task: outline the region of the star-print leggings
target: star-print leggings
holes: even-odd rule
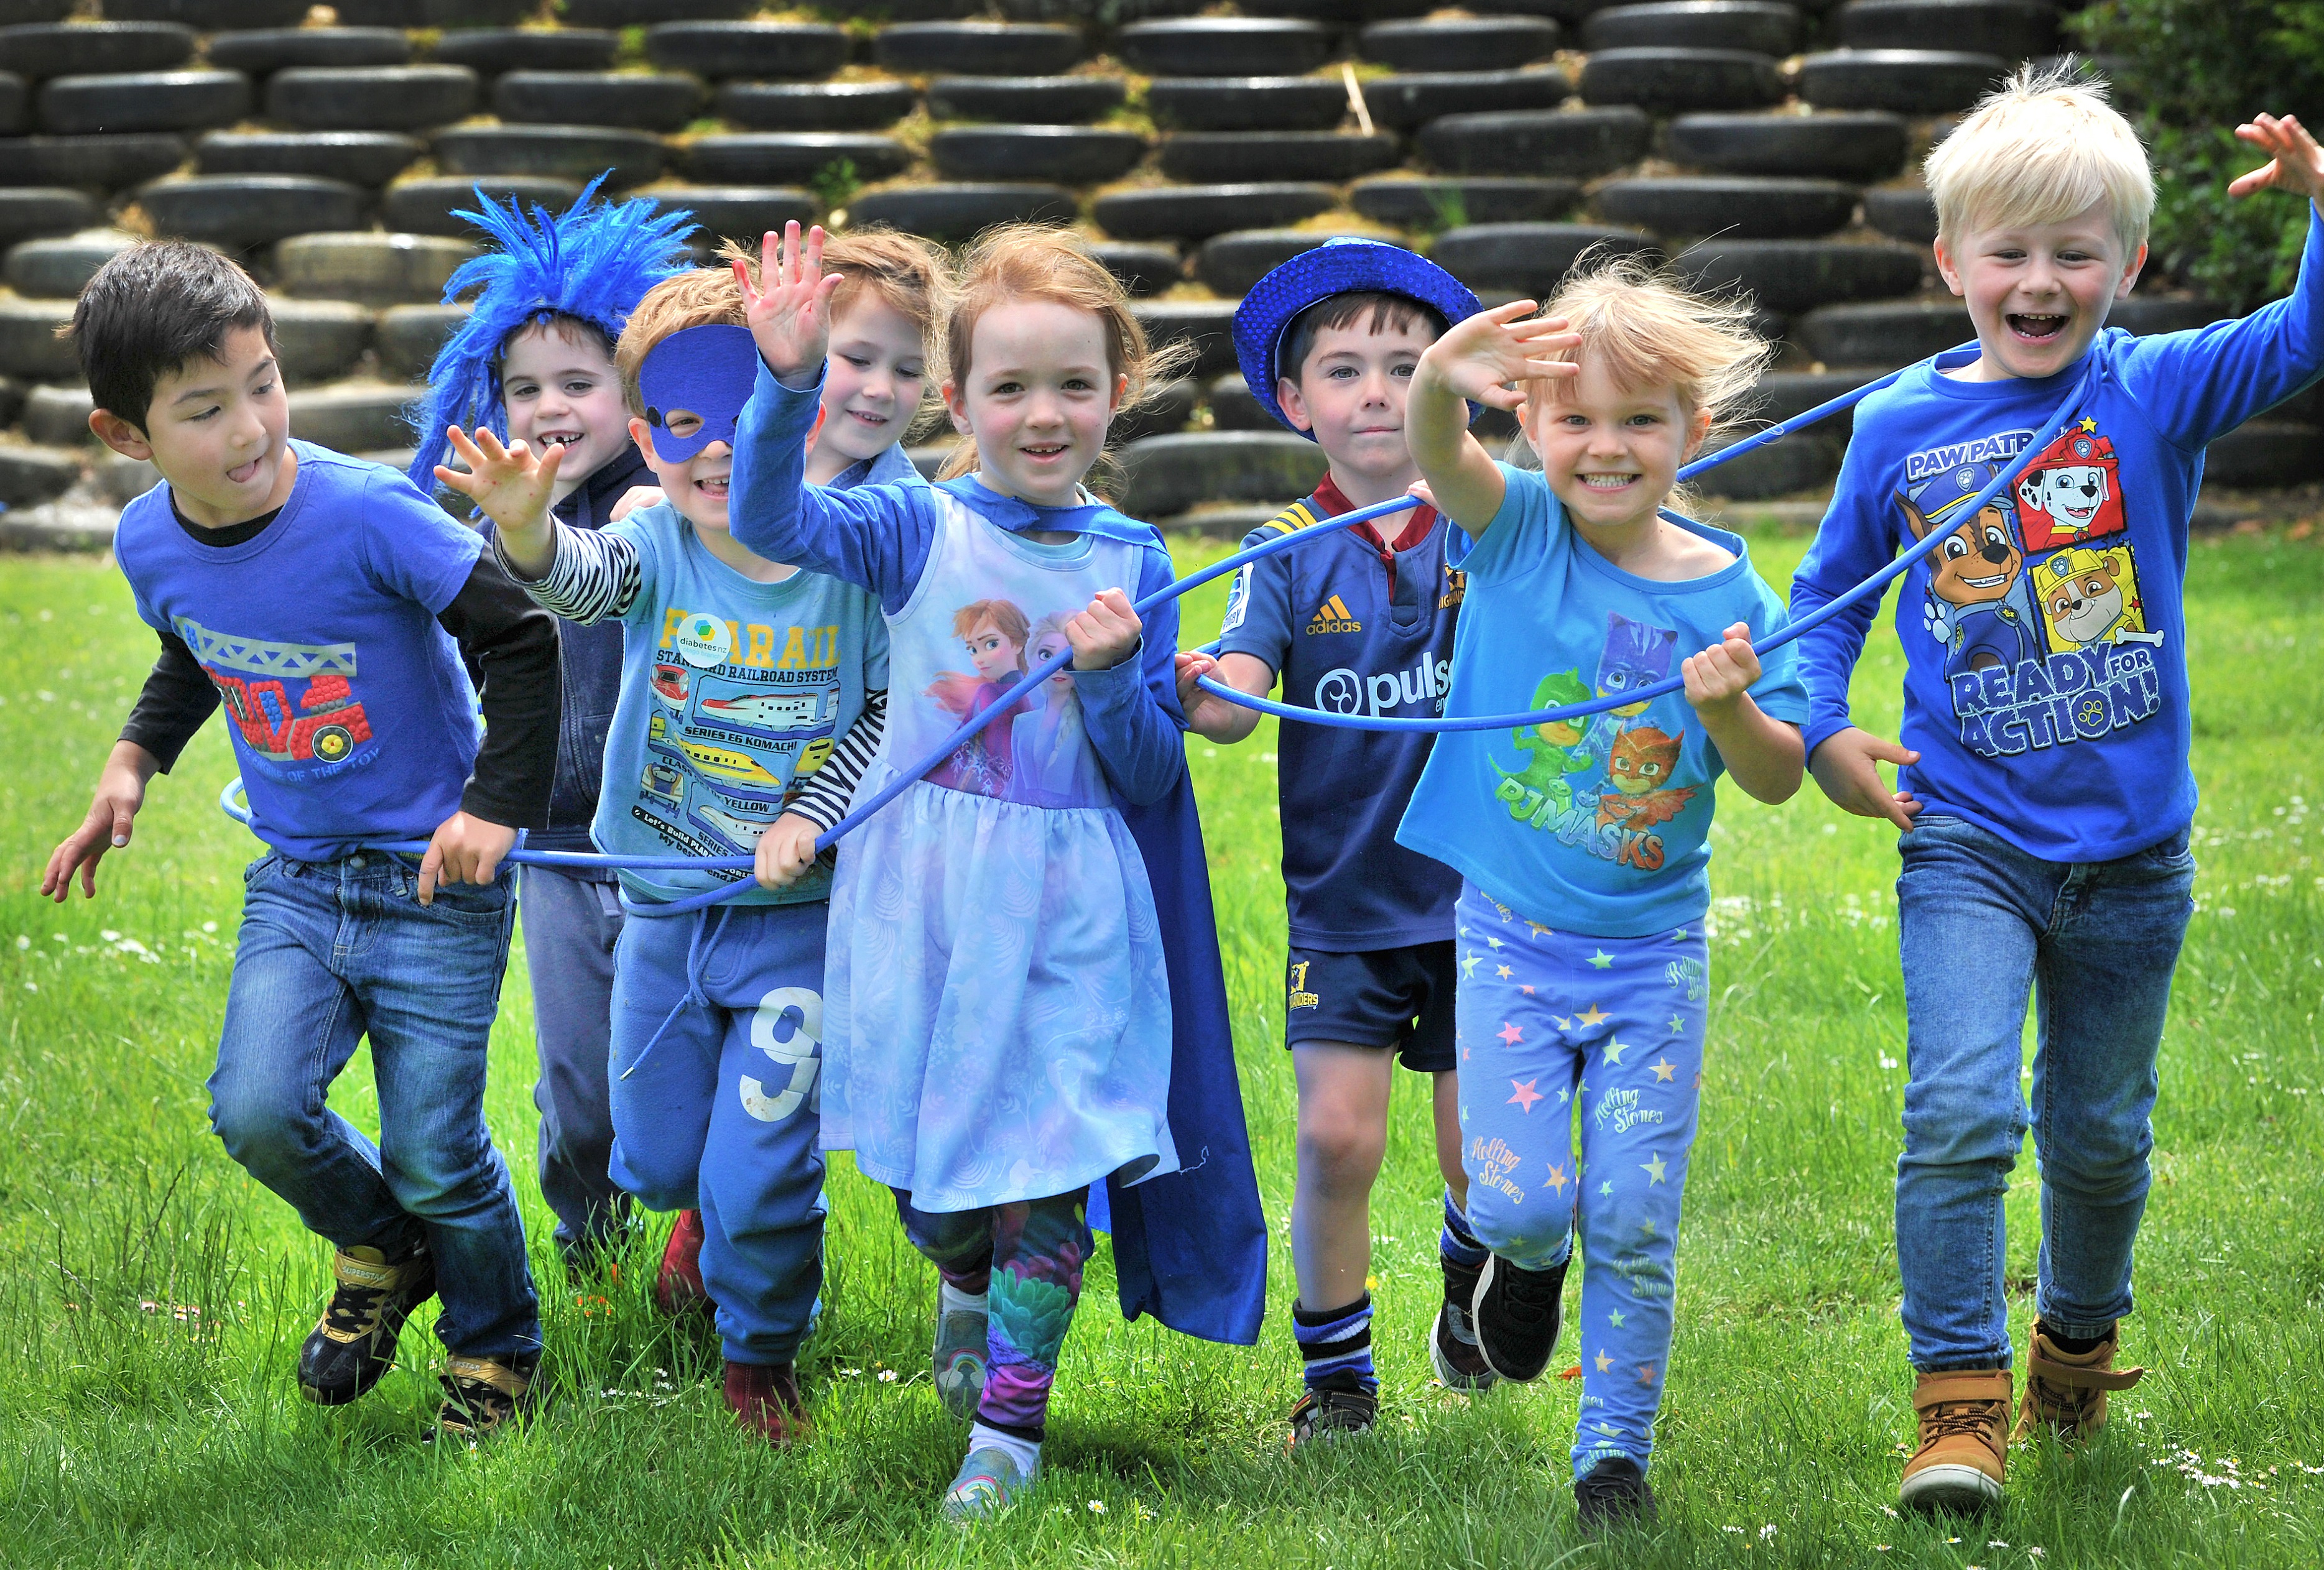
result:
[[[893,1189],[907,1236],[956,1290],[971,1294],[988,1292],[988,1368],[977,1419],[1038,1443],[1043,1438],[1047,1409],[1062,1345],[1074,1315],[1093,1241],[1086,1219],[1086,1188],[1065,1195],[956,1212],[932,1213],[917,1210],[908,1191]]]
[[[1582,1394],[1572,1462],[1577,1477],[1612,1455],[1648,1464],[1672,1333],[1674,1261],[1688,1153],[1695,1131],[1708,986],[1707,943],[1695,925],[1644,938],[1612,939],[1550,930],[1465,885],[1455,912],[1462,976],[1456,1005],[1460,1104],[1469,1224],[1493,1253],[1529,1270],[1549,1269],[1567,1258],[1578,1230],[1583,1263],[1579,1323]]]

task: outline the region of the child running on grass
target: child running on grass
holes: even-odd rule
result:
[[[829,870],[815,863],[813,840],[839,817],[879,739],[889,640],[871,596],[837,580],[753,555],[726,528],[734,422],[750,391],[757,363],[735,275],[724,268],[685,272],[650,289],[630,317],[616,352],[634,438],[667,499],[594,533],[555,523],[546,508],[562,454],[449,433],[472,473],[438,473],[495,519],[498,548],[512,574],[541,604],[576,622],[616,621],[625,631],[624,667],[594,840],[608,855],[755,855],[761,887],[687,917],[633,917],[618,950],[612,1012],[613,1173],[650,1208],[699,1211],[701,1279],[715,1307],[724,1357],[724,1399],[740,1421],[779,1446],[799,1437],[806,1420],[794,1368],[821,1286],[824,1216],[816,1091]],[[637,900],[667,901],[717,886],[713,873],[622,870],[623,886]]]
[[[456,271],[444,289],[447,302],[476,290],[470,314],[440,349],[429,371],[430,397],[415,416],[417,447],[408,476],[430,493],[453,423],[561,454],[551,508],[567,528],[601,529],[622,495],[651,476],[630,435],[613,347],[631,310],[648,289],[691,263],[684,238],[692,218],[643,199],[616,205],[595,200],[595,180],[563,214],[478,198],[466,217],[495,244]],[[612,1140],[607,1067],[614,955],[622,919],[613,875],[602,869],[524,865],[517,873],[538,1056],[539,1179],[569,1277],[597,1270],[607,1250],[618,1248],[630,1198],[610,1177]],[[587,852],[622,660],[621,628],[557,621],[563,685],[556,775],[548,827],[528,836],[528,849]]]
[[[825,372],[831,280],[820,271],[821,234],[792,225],[779,259],[771,234],[749,314],[763,362],[738,445],[733,528],[747,547],[836,574],[877,594],[892,639],[894,706],[863,794],[883,786],[957,726],[941,694],[963,679],[964,641],[989,624],[1024,644],[1033,625],[1061,614],[1090,768],[1046,767],[1038,802],[1010,793],[1013,773],[990,767],[918,780],[841,847],[826,981],[825,1142],[893,1189],[907,1234],[943,1273],[934,1368],[947,1409],[973,1424],[967,1455],[942,1505],[950,1520],[984,1518],[1014,1501],[1038,1476],[1051,1388],[1091,1252],[1091,1189],[1108,1183],[1123,1299],[1185,1329],[1246,1341],[1255,1335],[1265,1248],[1225,1028],[1214,931],[1186,776],[1174,675],[1175,606],[1141,620],[1130,600],[1171,581],[1170,560],[1156,531],[1101,504],[1081,488],[1113,416],[1142,392],[1154,362],[1118,283],[1077,242],[1053,230],[1018,225],[991,232],[968,257],[948,332],[946,404],[965,442],[954,466],[974,472],[927,489],[873,484],[841,492],[801,484],[801,453]],[[982,763],[1013,763],[1011,718],[1002,716]]]
[[[825,269],[841,279],[833,300],[833,330],[820,418],[807,454],[808,482],[843,489],[862,483],[924,484],[901,445],[929,390],[928,370],[950,285],[948,265],[942,252],[923,240],[884,229],[871,229],[831,240],[825,249]],[[699,1210],[681,1209],[668,1240],[655,1287],[657,1303],[675,1314],[709,1302],[700,1264],[705,1226]],[[658,487],[634,491],[615,508],[615,518],[665,499]],[[813,804],[808,811],[825,828],[844,812],[845,797],[831,797],[835,813]],[[728,263],[748,256],[729,244],[722,250]],[[885,693],[872,699],[884,712]]]
[[[1831,513],[1794,579],[1794,610],[1812,612],[1937,528],[1948,543],[1911,572],[1896,616],[1907,661],[1900,743],[1876,738],[1851,724],[1848,686],[1876,605],[1866,600],[1802,638],[1802,665],[1814,702],[1806,734],[1817,783],[1843,809],[1895,822],[1909,1062],[1895,1216],[1919,1444],[1904,1468],[1901,1501],[1920,1508],[1984,1508],[2002,1497],[2013,1393],[2002,1203],[2028,1125],[2039,1153],[2043,1238],[2017,1439],[2044,1430],[2075,1440],[2104,1423],[2107,1400],[2144,1371],[2114,1367],[2148,1184],[2157,1059],[2175,962],[2192,909],[2190,720],[2182,596],[2190,519],[2207,443],[2317,379],[2324,358],[2324,152],[2296,120],[2263,115],[2236,131],[2272,160],[2229,187],[2238,196],[2273,187],[2310,200],[2305,251],[2294,294],[2234,322],[2138,339],[2103,324],[2140,273],[2154,192],[2143,147],[2097,83],[2064,69],[2020,72],[1938,146],[1925,170],[1939,216],[1938,264],[1977,328],[1977,353],[1919,366],[1862,403]],[[2016,483],[1973,517],[1961,510],[2032,443],[2042,447]],[[2038,1003],[2030,1116],[2020,1076],[2029,992]],[[2064,432],[2039,427],[2088,375],[2096,381]],[[1895,790],[1884,787],[1877,762],[1899,766]]]
[[[179,242],[130,247],[101,268],[78,300],[71,333],[96,404],[90,428],[115,452],[155,464],[164,481],[124,510],[115,555],[163,650],[106,767],[87,820],[50,858],[42,892],[63,900],[77,869],[88,895],[106,850],[127,845],[150,776],[169,768],[224,695],[254,831],[268,850],[252,864],[211,1093],[211,1123],[231,1155],[334,1245],[335,1293],[298,1357],[301,1393],[325,1406],[355,1401],[387,1373],[406,1317],[433,1295],[442,1299],[437,1332],[449,1353],[438,1422],[448,1437],[473,1440],[529,1409],[542,1344],[517,1199],[483,1118],[487,1053],[514,917],[513,870],[502,867],[521,827],[545,822],[556,759],[559,703],[555,625],[512,585],[478,540],[396,472],[292,439],[266,296],[240,267],[204,247]],[[327,1106],[327,1091],[365,1037],[374,1054],[381,1134],[377,1145]],[[463,654],[484,673],[481,743]],[[380,853],[366,844],[428,839],[425,856]]]
[[[1446,1186],[1440,1250],[1445,1292],[1428,1336],[1433,1366],[1448,1387],[1476,1391],[1494,1382],[1469,1327],[1470,1304],[1485,1251],[1469,1232],[1455,1092],[1453,907],[1461,879],[1452,868],[1395,843],[1395,830],[1431,751],[1431,735],[1288,724],[1281,730],[1280,810],[1290,946],[1284,1032],[1297,1081],[1297,1175],[1290,1244],[1300,1290],[1292,1314],[1306,1387],[1290,1419],[1292,1443],[1373,1427],[1379,1389],[1371,1355],[1370,1193],[1385,1156],[1393,1064],[1431,1075],[1435,1149]],[[1464,581],[1446,561],[1448,525],[1425,503],[1244,566],[1231,589],[1217,656],[1180,655],[1181,695],[1192,730],[1223,744],[1241,741],[1256,729],[1258,712],[1203,693],[1194,679],[1214,669],[1229,686],[1264,695],[1280,677],[1287,702],[1333,712],[1425,716],[1441,713]],[[1420,478],[1405,437],[1406,394],[1419,357],[1446,327],[1480,309],[1475,295],[1439,267],[1395,245],[1341,238],[1293,258],[1257,281],[1237,309],[1234,333],[1246,381],[1264,408],[1323,449],[1330,473],[1313,495],[1252,532],[1246,546],[1404,494]]]
[[[1458,324],[1422,356],[1408,399],[1408,439],[1437,506],[1462,529],[1447,559],[1469,575],[1448,698],[1456,714],[1504,712],[1634,693],[1676,672],[1684,692],[1625,702],[1595,721],[1440,736],[1397,833],[1401,843],[1457,868],[1459,1096],[1471,1227],[1488,1249],[1471,1307],[1482,1358],[1504,1380],[1540,1376],[1554,1347],[1575,1226],[1586,1264],[1581,1297],[1581,1410],[1572,1457],[1581,1520],[1589,1529],[1652,1516],[1648,1466],[1671,1343],[1677,1226],[1699,1097],[1710,981],[1705,931],[1713,784],[1722,771],[1757,800],[1784,802],[1801,780],[1806,698],[1785,647],[1761,660],[1751,646],[1785,622],[1738,535],[1663,518],[1678,471],[1767,359],[1743,304],[1707,300],[1633,259],[1583,265],[1536,320],[1521,300]],[[1496,464],[1468,431],[1463,399],[1518,409],[1540,473]]]

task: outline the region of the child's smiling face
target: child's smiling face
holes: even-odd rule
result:
[[[626,445],[627,417],[619,374],[601,338],[591,329],[566,321],[531,325],[511,335],[503,353],[501,377],[510,439],[527,441],[537,452],[557,445],[564,448],[556,492],[561,500]]]
[[[833,476],[859,462],[873,458],[902,439],[920,402],[927,378],[927,355],[919,327],[867,289],[833,325],[822,406],[825,418],[816,445]]]
[[[1312,433],[1333,466],[1379,483],[1404,481],[1407,472],[1416,473],[1405,435],[1405,413],[1412,378],[1418,361],[1436,335],[1430,324],[1416,317],[1399,328],[1373,330],[1370,311],[1347,326],[1322,328],[1296,376],[1280,380],[1277,399],[1293,424]]]
[[[688,521],[700,529],[724,532],[728,528],[729,488],[733,459],[732,447],[725,442],[713,442],[688,458],[673,462],[661,458],[653,446],[653,430],[641,419],[631,418],[627,433],[635,441],[663,494]],[[679,409],[666,416],[669,429],[681,438],[700,430],[700,417]]]
[[[988,488],[1037,505],[1073,506],[1081,481],[1101,454],[1111,415],[1128,383],[1110,368],[1102,323],[1093,313],[1045,299],[1011,299],[990,307],[977,317],[971,339],[971,369],[964,381],[946,384],[944,394],[956,429],[976,442],[980,474]]]
[[[965,648],[979,675],[988,681],[1001,682],[1019,674],[1019,646],[1010,638],[993,621],[987,620],[981,622],[964,638]]]
[[[231,329],[222,339],[218,359],[197,358],[157,378],[141,429],[109,411],[97,411],[91,426],[107,445],[131,457],[149,459],[168,481],[177,509],[197,525],[216,528],[253,519],[285,503],[296,473],[287,448],[289,407],[275,356],[261,328]]]
[[[1934,251],[1944,281],[1967,304],[1980,347],[1979,359],[1961,375],[1965,380],[2038,379],[2057,374],[2079,361],[2102,327],[2112,302],[2129,294],[2146,256],[2144,245],[2126,254],[2103,198],[2070,218],[2046,223],[1973,226],[1959,236],[1939,236]]]
[[[1708,431],[1709,416],[1700,410],[1690,417],[1674,387],[1665,385],[1630,390],[1618,385],[1598,357],[1584,355],[1579,375],[1560,383],[1555,398],[1531,401],[1524,409],[1525,434],[1542,458],[1545,480],[1571,518],[1586,526],[1608,530],[1652,521],[1675,482],[1677,470]]]

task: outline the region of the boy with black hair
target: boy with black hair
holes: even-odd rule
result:
[[[555,629],[459,526],[395,472],[291,438],[266,297],[237,265],[199,246],[175,242],[135,245],[107,262],[82,292],[70,329],[95,400],[90,427],[114,451],[154,464],[164,481],[124,510],[114,551],[162,652],[106,766],[86,821],[49,858],[42,892],[63,901],[77,871],[88,897],[106,851],[127,845],[151,776],[168,770],[224,693],[254,830],[268,849],[247,871],[244,909],[211,1091],[211,1122],[233,1156],[335,1245],[336,1291],[299,1357],[301,1392],[326,1406],[355,1400],[387,1372],[403,1320],[431,1295],[442,1299],[443,1432],[473,1441],[527,1409],[541,1342],[516,1198],[482,1116],[486,1055],[513,919],[512,877],[502,866],[521,826],[543,822],[555,761],[558,679]],[[377,1146],[326,1105],[330,1085],[367,1035],[375,1062],[382,1135]],[[481,742],[463,653],[484,672]],[[364,846],[426,838],[424,857],[365,849]]]
[[[1495,1382],[1474,1339],[1468,1309],[1487,1252],[1468,1229],[1455,1092],[1453,906],[1460,876],[1395,842],[1396,828],[1432,748],[1430,736],[1296,725],[1281,731],[1280,794],[1290,947],[1285,1031],[1298,1084],[1297,1179],[1290,1222],[1299,1294],[1293,1314],[1307,1391],[1292,1413],[1292,1443],[1372,1427],[1378,1398],[1370,1351],[1370,1193],[1384,1159],[1393,1062],[1432,1075],[1435,1144],[1446,1188],[1440,1249],[1446,1291],[1429,1339],[1433,1365],[1448,1387],[1478,1391]],[[1281,677],[1285,702],[1332,712],[1421,717],[1442,712],[1463,581],[1446,563],[1444,521],[1426,504],[1244,566],[1232,586],[1217,656],[1180,655],[1181,699],[1192,730],[1223,744],[1249,737],[1259,716],[1195,687],[1193,677],[1212,673],[1237,690],[1264,695]],[[1255,284],[1235,313],[1234,335],[1245,379],[1262,408],[1322,447],[1331,469],[1315,493],[1252,532],[1245,546],[1403,494],[1420,479],[1403,434],[1406,397],[1418,358],[1449,325],[1480,309],[1475,295],[1433,263],[1393,245],[1338,239],[1286,262]]]

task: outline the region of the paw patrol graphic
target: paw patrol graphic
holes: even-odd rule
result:
[[[2085,418],[2077,427],[2056,439],[2036,459],[2017,482],[2018,517],[2028,552],[2035,554],[2124,530],[2126,524],[2116,457],[2109,439],[2097,433],[2096,421]]]
[[[2002,465],[1980,462],[1961,464],[1936,474],[1895,499],[1914,540],[1925,539],[1932,530],[1949,531],[1944,543],[1924,563],[1923,626],[1946,649],[1945,675],[2014,665],[2043,653],[2038,623],[2024,576],[2024,554],[2016,541],[2009,510],[1997,499],[1971,518],[1960,511],[1991,482]]]
[[[2058,551],[2035,562],[2034,586],[2054,647],[2084,650],[2100,643],[2161,645],[2163,634],[2145,630],[2132,553],[2126,545],[2101,550],[2080,546]]]

